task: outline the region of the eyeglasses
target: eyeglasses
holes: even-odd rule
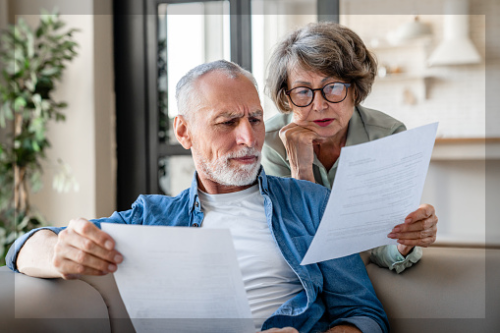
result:
[[[347,96],[348,89],[351,84],[349,83],[336,82],[332,82],[327,84],[321,88],[313,89],[307,87],[299,86],[301,87],[296,87],[285,92],[285,94],[289,96],[290,99],[293,104],[299,107],[304,107],[308,106],[312,103],[314,99],[315,91],[321,91],[323,98],[329,102],[334,103],[338,103],[343,101]]]

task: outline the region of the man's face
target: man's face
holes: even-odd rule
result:
[[[195,96],[199,99],[195,104],[198,110],[190,110],[190,114],[187,120],[187,130],[189,134],[193,158],[200,178],[225,186],[244,186],[252,184],[255,180],[260,166],[260,153],[264,141],[265,133],[263,118],[263,113],[258,94],[252,81],[241,75],[234,79],[229,78],[224,74],[216,71],[203,75],[194,85]]]

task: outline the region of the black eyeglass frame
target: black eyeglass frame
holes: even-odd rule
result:
[[[299,86],[286,91],[285,90],[285,94],[290,98],[290,100],[295,106],[300,107],[306,107],[310,105],[314,100],[315,96],[315,92],[319,90],[321,93],[324,99],[330,103],[339,103],[343,101],[344,101],[348,94],[348,90],[351,85],[351,83],[338,82],[330,82],[326,84],[321,88],[312,89],[312,88],[304,86]],[[334,102],[329,100],[326,96],[324,92],[324,88],[332,84],[340,84],[344,86],[346,88],[346,92],[344,97],[342,100]],[[306,105],[301,106],[296,104],[291,97],[290,94],[293,90],[300,88],[305,88],[310,90],[314,93],[313,94],[311,101]]]

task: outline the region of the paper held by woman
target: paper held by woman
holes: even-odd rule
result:
[[[407,215],[418,208],[420,201],[437,131],[438,122],[427,125],[362,144],[342,148],[335,181],[322,221],[301,264],[304,265],[346,256],[387,244],[396,244],[396,240],[387,237],[393,228],[404,221]]]

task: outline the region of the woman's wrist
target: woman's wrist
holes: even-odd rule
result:
[[[311,182],[315,182],[314,174],[312,170],[312,167],[308,169],[298,169],[292,168],[291,176],[295,179],[311,181]]]
[[[402,255],[406,257],[409,253],[413,250],[414,246],[408,246],[400,244],[398,244],[397,247],[398,250],[401,254]]]

